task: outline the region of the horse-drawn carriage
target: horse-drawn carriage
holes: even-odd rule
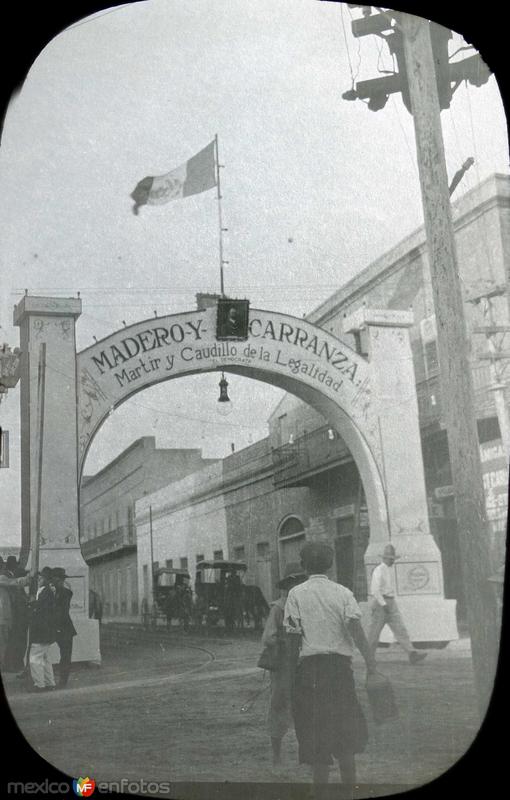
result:
[[[195,595],[195,620],[197,624],[213,626],[223,619],[226,629],[241,628],[253,621],[255,628],[260,628],[263,619],[268,613],[269,607],[259,587],[243,584],[242,577],[247,569],[246,562],[215,560],[198,562],[196,566]]]
[[[146,603],[142,613],[142,621],[145,627],[156,627],[159,618],[165,620],[169,627],[172,623],[175,618],[184,630],[188,630],[193,614],[193,599],[190,584],[190,574],[186,569],[170,568],[166,567],[155,570],[153,576],[153,602],[151,610]]]

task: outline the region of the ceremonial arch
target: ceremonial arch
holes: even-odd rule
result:
[[[344,322],[342,334],[366,330],[369,346],[368,358],[364,358],[330,332],[301,319],[277,312],[250,309],[246,339],[220,340],[217,336],[217,303],[213,300],[191,311],[148,319],[117,331],[80,352],[76,352],[75,325],[81,311],[81,299],[25,296],[15,309],[14,321],[20,328],[21,349],[22,475],[22,550],[29,561],[38,535],[40,565],[64,565],[73,583],[74,618],[79,632],[74,658],[87,659],[98,653],[97,622],[88,619],[88,570],[81,554],[79,531],[79,486],[85,458],[93,439],[112,410],[137,393],[157,383],[199,373],[222,371],[234,373],[282,388],[317,409],[348,445],[360,473],[368,505],[370,540],[365,558],[368,570],[377,562],[382,543],[392,540],[401,555],[397,569],[397,592],[409,615],[421,621],[420,639],[456,639],[454,601],[444,600],[441,558],[429,528],[413,367],[408,332],[412,319],[410,312],[362,309]]]

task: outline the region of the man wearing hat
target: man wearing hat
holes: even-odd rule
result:
[[[288,730],[292,726],[290,662],[285,647],[285,633],[283,624],[285,603],[289,590],[306,579],[306,575],[300,563],[289,563],[285,569],[283,578],[276,584],[282,595],[277,600],[270,604],[270,611],[267,619],[262,637],[262,643],[264,647],[274,648],[279,657],[279,665],[277,669],[270,671],[271,691],[270,705],[268,721],[272,748],[273,766],[279,765],[281,761],[281,747],[283,738]]]
[[[51,646],[56,640],[56,612],[54,592],[51,586],[52,574],[52,568],[45,566],[38,575],[38,588],[35,601],[32,605],[29,627],[29,660],[31,676],[34,684],[33,691],[40,692],[55,688],[54,674],[49,654]]]
[[[16,625],[16,609],[17,594],[20,592],[25,599],[24,588],[29,582],[29,578],[19,574],[14,575],[8,568],[7,564],[2,559],[0,566],[0,667],[7,671],[14,671],[17,669],[11,664],[12,660],[10,652],[13,633]],[[23,655],[26,648],[26,636],[25,638],[25,646],[23,650]]]
[[[57,630],[56,639],[60,652],[59,675],[59,687],[64,688],[67,684],[71,667],[72,648],[73,644],[73,638],[77,633],[70,616],[70,604],[73,593],[69,587],[65,584],[66,574],[64,568],[58,567],[52,570],[52,584],[55,590],[56,622]]]
[[[24,660],[27,648],[28,620],[28,597],[24,588],[30,583],[30,578],[27,578],[28,572],[20,567],[14,556],[8,556],[6,566],[14,580],[9,590],[12,610],[12,627],[10,631],[6,656],[7,668],[11,672],[24,673],[25,668]]]
[[[12,606],[9,588],[10,584],[9,577],[6,572],[3,558],[0,567],[0,671],[6,668],[5,659],[12,624]]]
[[[419,651],[414,648],[396,602],[395,595],[393,573],[393,564],[398,557],[393,544],[387,544],[381,554],[382,562],[374,570],[372,574],[370,593],[372,597],[370,605],[371,616],[369,629],[367,637],[371,652],[374,659],[381,632],[387,623],[398,642],[407,653],[411,664],[415,664],[423,660],[427,654]]]

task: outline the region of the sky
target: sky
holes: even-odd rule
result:
[[[149,0],[101,12],[64,30],[43,49],[7,112],[0,150],[0,341],[18,345],[18,330],[12,326],[12,308],[27,288],[32,295],[81,296],[84,310],[77,324],[78,350],[140,318],[193,309],[196,291],[219,291],[217,200],[214,190],[132,214],[131,190],[146,175],[161,175],[185,162],[218,135],[222,180],[226,293],[249,298],[252,306],[302,316],[423,222],[412,121],[399,96],[391,97],[384,110],[374,113],[363,102],[346,102],[341,96],[355,81],[372,78],[393,67],[385,44],[375,36],[353,39],[350,25],[359,13],[343,4],[316,3],[312,0],[195,0],[187,5],[173,0]],[[217,415],[218,374],[175,380],[136,395],[110,416],[90,449],[85,472],[95,473],[140,435],[155,435],[159,447],[201,447],[205,457],[221,457],[267,434],[267,418],[281,396],[281,391],[233,375],[229,380],[234,412],[226,419]],[[457,191],[457,197],[494,172],[509,173],[506,124],[495,77],[479,89],[461,84],[442,120],[448,170],[451,177],[469,155],[476,160]],[[0,472],[4,513],[0,522],[0,545],[19,542],[19,392],[14,389],[0,407],[1,425],[11,433],[11,468]],[[455,33],[450,52],[466,43]]]

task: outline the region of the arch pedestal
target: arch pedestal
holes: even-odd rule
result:
[[[419,424],[418,408],[412,355],[408,331],[414,319],[410,312],[361,308],[344,321],[344,332],[366,332],[366,337],[374,397],[376,401],[381,445],[383,478],[387,501],[389,540],[395,547],[399,557],[395,564],[395,589],[399,606],[413,641],[448,641],[458,638],[455,610],[456,601],[444,599],[443,575],[440,551],[430,532]],[[371,535],[365,558],[368,579],[379,561],[383,543]],[[393,641],[393,637],[387,627],[383,630],[381,641]]]
[[[79,516],[77,438],[77,413],[75,323],[81,312],[81,301],[77,299],[50,298],[25,296],[15,309],[14,324],[20,327],[21,364],[20,385],[21,419],[22,541],[21,557],[28,569],[32,569],[40,493],[40,510],[39,569],[45,566],[65,568],[72,591],[71,614],[78,635],[73,639],[73,661],[100,661],[99,622],[88,618],[88,568],[82,556],[79,539]],[[44,388],[40,379],[41,344],[45,344]],[[60,660],[57,645],[52,648],[53,661]]]
[[[441,559],[429,529],[415,387],[408,328],[413,320],[407,312],[363,311],[349,321],[346,330],[367,329],[370,346],[368,361],[335,337],[307,321],[274,312],[251,309],[247,341],[217,341],[216,336],[216,307],[146,320],[116,332],[76,355],[74,324],[81,311],[80,299],[24,297],[15,310],[15,324],[20,325],[23,356],[21,377],[23,518],[23,549],[28,550],[34,540],[38,481],[37,456],[40,433],[37,421],[38,356],[40,344],[45,342],[47,363],[43,437],[41,527],[41,565],[63,566],[83,581],[77,597],[84,596],[83,620],[87,609],[87,571],[79,546],[78,486],[88,448],[111,410],[139,391],[163,381],[202,372],[229,371],[281,387],[316,408],[342,436],[357,463],[365,489],[370,525],[370,542],[366,557],[368,573],[377,564],[383,544],[391,540],[402,555],[397,567],[397,591],[413,637],[426,641],[457,639],[454,602],[444,600]]]

